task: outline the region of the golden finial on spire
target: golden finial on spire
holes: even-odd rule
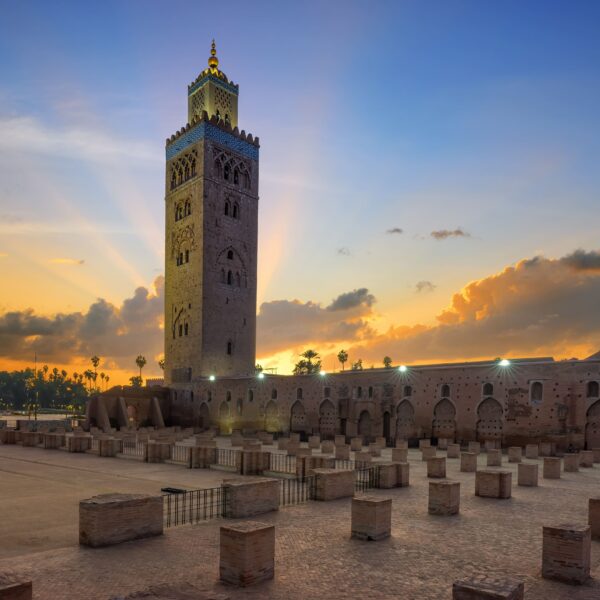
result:
[[[217,69],[218,67],[219,61],[216,55],[216,46],[214,38],[212,41],[211,51],[211,55],[208,59],[208,64],[209,68],[213,69]]]

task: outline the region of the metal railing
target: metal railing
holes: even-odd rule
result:
[[[179,464],[189,466],[191,461],[191,447],[187,446],[177,445],[171,445],[170,460]]]
[[[270,466],[269,470],[273,472],[283,473],[290,474],[296,474],[297,470],[296,457],[278,453],[271,453],[270,460]]]
[[[166,493],[163,497],[164,523],[165,527],[170,527],[198,523],[207,520],[226,517],[228,508],[228,497],[226,488],[219,487],[213,488],[184,491],[179,493]]]
[[[357,463],[353,460],[347,459],[335,459],[334,468],[341,470],[353,470],[359,468],[361,463]]]
[[[310,476],[303,479],[298,478],[294,479],[280,479],[280,498],[279,500],[280,506],[292,505],[306,502],[315,498],[315,476]]]
[[[216,455],[216,464],[221,466],[232,467],[241,472],[242,457],[242,453],[240,450],[230,449],[217,448]]]
[[[374,467],[356,469],[355,491],[364,491],[368,489],[379,487],[379,466],[372,466]]]
[[[121,444],[121,453],[124,455],[145,458],[145,443],[132,440],[123,440]]]

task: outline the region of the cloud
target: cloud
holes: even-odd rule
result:
[[[70,265],[83,265],[85,261],[83,259],[61,258],[52,258],[49,262],[53,264]]]
[[[33,310],[13,311],[0,315],[0,356],[17,360],[29,360],[36,352],[40,361],[59,363],[68,363],[77,357],[88,357],[94,354],[110,359],[120,368],[133,368],[135,356],[141,353],[149,357],[157,355],[163,351],[163,336],[162,329],[164,297],[164,276],[155,278],[153,292],[144,287],[137,288],[132,297],[125,300],[120,307],[100,298],[90,306],[86,312],[76,312],[51,316],[39,316]]]
[[[600,271],[600,251],[593,251],[587,252],[581,249],[579,249],[570,254],[565,256],[562,260],[566,265],[575,270],[590,271]]]
[[[426,280],[423,280],[416,283],[415,287],[415,291],[418,293],[424,292],[425,293],[433,292],[437,286],[430,281]]]
[[[326,307],[326,310],[335,311],[346,310],[363,305],[370,307],[376,301],[374,296],[365,288],[362,288],[341,294],[331,302],[333,303]]]
[[[394,228],[389,229],[385,232],[388,234],[402,234],[404,230],[398,227],[394,227]]]
[[[454,237],[472,237],[469,233],[460,228],[453,230],[441,229],[443,230],[435,230],[430,233],[431,237],[437,240],[443,240]]]
[[[310,343],[331,343],[360,338],[371,334],[368,320],[372,313],[371,307],[376,299],[364,288],[338,295],[326,308],[315,302],[302,302],[298,300],[280,300],[262,303],[257,318],[257,355],[266,356]]]
[[[351,253],[350,252],[349,248],[346,247],[342,247],[337,249],[337,254],[345,256],[350,256]]]

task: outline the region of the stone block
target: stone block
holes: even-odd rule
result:
[[[375,443],[382,449],[386,448],[387,444],[387,440],[385,437],[381,436],[377,437],[376,438]]]
[[[397,448],[404,449],[408,449],[408,441],[404,439],[398,438],[396,438],[395,443],[395,447]]]
[[[104,438],[99,440],[98,447],[98,452],[99,456],[104,457],[115,457],[120,450],[120,444],[118,439],[110,437],[108,438]]]
[[[295,444],[300,444],[300,434],[298,433],[290,433],[289,438],[290,442],[294,443]]]
[[[457,581],[453,583],[452,600],[524,600],[524,584],[521,580],[503,578],[501,579],[484,576],[479,576]]]
[[[368,449],[368,453],[373,457],[380,457],[382,453],[382,448],[378,445],[374,443],[373,443],[369,445]]]
[[[556,444],[551,442],[541,442],[539,445],[539,452],[540,456],[545,457],[550,457],[555,455],[556,448]]]
[[[79,502],[79,544],[95,547],[108,546],[135,539],[159,535],[163,534],[163,496],[140,494],[125,494],[114,493],[99,495]]]
[[[560,479],[561,475],[561,457],[544,457],[543,462],[543,478],[548,479]]]
[[[410,467],[408,462],[395,462],[396,470],[396,487],[405,487],[409,486],[410,482]]]
[[[220,526],[220,555],[219,572],[220,580],[227,583],[243,587],[248,586],[274,578],[275,542],[275,526],[251,521],[246,521]]]
[[[4,429],[0,431],[0,442],[7,445],[16,443],[16,431],[12,429]]]
[[[485,440],[484,445],[485,451],[489,453],[490,450],[501,449],[500,442],[500,440]]]
[[[476,441],[470,441],[468,444],[468,452],[470,453],[474,453],[478,455],[480,454],[481,450],[481,446],[480,442]]]
[[[326,501],[334,500],[338,498],[351,497],[354,495],[355,480],[355,472],[350,470],[320,469],[314,469],[315,483],[315,500]]]
[[[397,469],[396,464],[392,463],[379,463],[378,466],[379,478],[378,487],[382,489],[388,489],[393,488],[397,486]]]
[[[270,456],[266,456],[271,453],[266,453],[259,450],[242,450],[241,455],[241,465],[240,472],[244,475],[259,475],[270,468]],[[266,465],[265,461],[268,461]]]
[[[27,582],[0,583],[0,600],[32,600],[33,596],[32,581],[25,581]]]
[[[361,464],[367,466],[368,466],[368,464],[372,462],[372,457],[369,453],[365,452],[359,452],[355,453],[354,459],[357,464]]]
[[[300,449],[300,447],[299,443],[288,441],[286,448],[287,450],[287,455],[290,456],[296,456],[297,454]]]
[[[446,478],[446,457],[432,457],[427,460],[427,474],[428,478]]]
[[[234,447],[243,447],[244,441],[242,436],[238,434],[232,434],[231,439],[231,446]]]
[[[351,519],[351,537],[363,540],[380,540],[390,536],[391,532],[391,519],[392,499],[379,496],[362,495],[352,498]]]
[[[67,449],[68,452],[85,452],[90,449],[91,445],[91,436],[77,435],[66,435]]]
[[[579,465],[580,459],[579,454],[573,453],[566,453],[563,457],[563,468],[565,472],[579,472]]]
[[[519,446],[513,446],[508,448],[508,463],[520,463],[522,460],[522,448]]]
[[[589,498],[588,513],[588,523],[590,527],[591,533],[591,538],[595,540],[600,540],[600,496],[597,497]]]
[[[439,438],[438,441],[437,448],[440,450],[447,450],[448,445],[449,441],[447,438]]]
[[[475,472],[477,469],[477,454],[469,452],[462,452],[460,456],[461,460],[460,469],[461,472]]]
[[[351,451],[361,451],[362,449],[362,438],[356,437],[355,437],[351,439],[351,441],[350,445]]]
[[[335,446],[341,446],[346,445],[346,439],[345,435],[336,435],[335,434],[334,441]]]
[[[594,459],[594,463],[600,463],[600,448],[593,448],[592,450]]]
[[[419,449],[422,449],[426,447],[430,447],[431,446],[431,442],[430,439],[420,439],[419,442]]]
[[[330,441],[323,441],[321,444],[321,452],[324,454],[333,454],[335,450],[335,447],[334,442]]]
[[[437,451],[436,447],[432,446],[423,446],[425,447],[421,448],[421,453],[422,461],[426,461],[432,458],[436,457]]]
[[[447,458],[459,458],[460,456],[460,445],[458,444],[452,443],[448,445],[447,452]]]
[[[262,443],[258,440],[244,440],[242,447],[243,450],[258,451],[262,450]]]
[[[518,466],[518,486],[538,486],[538,465],[533,463],[519,463]]]
[[[191,468],[208,468],[212,465],[217,463],[217,448],[212,444],[210,445],[197,446],[192,447]]]
[[[429,514],[445,516],[459,514],[460,498],[460,483],[446,480],[434,481],[429,482],[429,487],[428,510]]]
[[[542,576],[549,579],[553,579],[572,584],[583,584],[590,577],[591,531],[589,526],[581,525],[562,524],[555,526],[543,526]]]
[[[497,449],[490,449],[487,453],[487,466],[489,467],[502,466],[502,454],[501,450]]]
[[[397,462],[407,462],[408,458],[408,449],[400,448],[393,448],[392,451],[392,461]]]
[[[232,518],[245,518],[278,510],[279,508],[279,499],[280,483],[278,479],[270,478],[256,478],[252,477],[247,479],[225,480],[222,485],[223,489],[226,490],[228,507],[227,512],[227,517]]]
[[[287,438],[279,438],[277,444],[278,449],[281,450],[287,450],[288,445],[289,441]]]
[[[475,492],[476,496],[492,498],[507,499],[511,497],[512,475],[511,471],[491,470],[484,469],[476,471]]]
[[[539,456],[539,445],[537,444],[527,444],[525,447],[525,458],[530,459],[537,459]]]
[[[584,468],[589,468],[593,467],[594,459],[594,454],[592,450],[587,451],[583,449],[580,453],[580,466]]]
[[[43,439],[43,447],[46,449],[56,449],[60,448],[63,444],[64,439],[64,435],[55,433],[46,433],[42,435]]]
[[[344,446],[336,446],[335,451],[335,458],[339,460],[349,460],[350,458],[350,446],[346,445],[342,445]]]
[[[312,449],[316,449],[320,448],[321,440],[320,435],[310,435],[308,441],[308,447]]]

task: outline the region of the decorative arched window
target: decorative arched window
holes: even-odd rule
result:
[[[371,386],[369,386],[368,391],[368,397],[371,398],[373,397],[373,387]]]
[[[238,272],[236,272],[236,286],[239,287],[241,286],[241,282],[240,273]]]
[[[229,260],[233,260],[234,256],[233,250],[228,250],[227,255],[227,259]]]
[[[186,199],[184,211],[186,217],[187,216],[191,215],[191,204],[189,200],[187,200]]]
[[[236,410],[238,415],[242,415],[243,407],[243,400],[240,398],[239,397],[236,403]]]
[[[278,395],[277,390],[278,389],[273,388],[271,392],[271,398],[272,400],[276,400]]]
[[[185,252],[185,262],[188,263],[189,261],[189,250],[186,249]]]
[[[236,167],[234,170],[234,184],[237,185],[239,184],[239,171]]]
[[[230,339],[227,343],[227,353],[228,355],[232,355],[232,349],[233,347],[232,342]]]
[[[533,402],[541,402],[543,398],[543,384],[538,381],[532,383],[530,393],[532,403]]]
[[[226,283],[226,277],[225,270],[223,269],[221,269],[221,283]]]
[[[483,395],[488,396],[492,396],[494,392],[493,384],[492,384],[488,382],[484,384],[483,389]]]
[[[229,216],[230,212],[230,204],[229,200],[227,200],[225,201],[224,210],[224,214],[225,216]]]
[[[450,395],[450,387],[448,384],[444,384],[441,388],[441,396],[444,397],[449,397]]]
[[[360,386],[358,386],[356,391],[357,393],[357,398],[361,398],[362,396],[362,387]]]
[[[597,381],[590,381],[587,385],[587,397],[590,398],[595,398],[599,396],[600,395],[599,384]]]
[[[233,208],[233,218],[235,219],[239,219],[239,205],[236,203],[234,203]]]
[[[185,323],[184,326],[184,335],[187,336],[188,334],[189,328],[188,323]]]
[[[406,385],[405,387],[404,385],[403,396],[405,397],[412,396],[412,386],[408,385]]]
[[[194,393],[192,390],[190,393],[190,400],[193,404],[194,398]]]
[[[230,166],[231,165],[227,164],[224,167],[223,174],[223,178],[228,181],[230,177]]]
[[[324,397],[326,398],[330,397],[331,393],[330,387],[325,387],[324,390]]]
[[[303,389],[301,388],[297,388],[297,390],[296,395],[298,400],[299,400],[303,399]]]
[[[226,393],[226,401],[229,402],[231,401],[231,393],[232,392],[228,391]]]
[[[233,276],[232,271],[228,271],[227,276],[227,283],[228,285],[232,285],[233,283]]]
[[[248,400],[249,402],[253,402],[254,396],[253,390],[252,389],[248,389]]]
[[[183,334],[183,324],[179,324],[179,328],[178,329],[179,333],[179,337],[181,337]]]
[[[230,120],[229,114],[226,113],[225,116],[225,122],[229,124]]]

